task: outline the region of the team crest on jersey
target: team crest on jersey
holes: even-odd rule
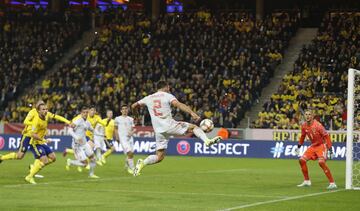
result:
[[[177,143],[177,152],[182,155],[185,155],[189,153],[191,147],[190,146],[189,142],[188,142],[184,140],[183,140]]]

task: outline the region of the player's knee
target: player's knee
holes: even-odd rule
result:
[[[300,157],[299,162],[301,165],[306,164],[306,160],[302,158],[301,159]]]
[[[18,152],[17,155],[16,159],[20,160],[23,159],[24,155],[24,153],[20,152]]]
[[[325,160],[323,159],[319,159],[318,162],[320,166],[324,166],[325,164]]]
[[[160,162],[165,158],[165,154],[159,154],[161,155],[157,155],[158,161],[159,162]]]
[[[188,133],[192,133],[195,127],[198,127],[196,125],[192,124],[189,123],[189,125],[187,131]]]

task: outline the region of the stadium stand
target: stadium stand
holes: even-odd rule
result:
[[[81,24],[70,16],[59,16],[47,13],[46,11],[40,10],[36,11],[7,12],[5,16],[0,18],[0,55],[1,59],[0,68],[0,107],[2,112],[2,121],[20,121],[23,117],[22,112],[28,111],[28,107],[13,101],[24,89],[32,84],[40,77],[46,74],[46,71],[63,56],[64,52],[78,39],[81,34]],[[48,87],[47,81],[43,81],[44,86]],[[10,101],[13,102],[8,105],[6,103]],[[26,93],[30,95],[34,93]]]
[[[277,93],[273,94],[270,100],[263,105],[264,109],[258,114],[258,118],[251,127],[258,128],[298,129],[301,122],[301,115],[305,109],[310,108],[315,109],[317,114],[317,119],[322,122],[327,129],[342,130],[346,129],[346,107],[347,71],[349,67],[360,69],[360,38],[359,40],[360,13],[356,12],[331,12],[325,16],[317,34],[311,45],[304,47],[295,64],[292,72],[284,77],[282,83],[279,87]],[[354,127],[359,128],[360,124]]]
[[[49,103],[50,109],[71,118],[80,104],[94,104],[101,108],[112,108],[118,113],[120,105],[124,103],[129,104],[133,102],[155,90],[155,82],[165,78],[173,84],[172,93],[181,101],[190,105],[205,118],[211,118],[217,126],[225,124],[229,127],[235,127],[243,117],[244,113],[257,99],[261,90],[268,82],[273,73],[274,69],[281,61],[282,55],[290,39],[297,30],[297,18],[286,16],[270,17],[262,21],[255,22],[254,18],[245,13],[224,13],[212,14],[206,11],[178,14],[168,14],[162,16],[152,24],[144,14],[132,12],[113,11],[104,17],[106,24],[99,33],[95,42],[90,46],[84,49],[74,58],[57,72],[46,75],[41,86],[36,89],[37,96],[27,93],[19,101],[11,103],[7,109],[9,113],[19,113],[8,117],[12,121],[21,121],[28,109],[27,105],[37,98],[42,98]],[[174,115],[177,120],[190,119],[178,111]],[[149,119],[145,114],[144,123],[149,125]]]

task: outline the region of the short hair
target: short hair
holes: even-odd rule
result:
[[[165,87],[169,85],[169,83],[168,82],[164,80],[161,80],[157,82],[157,89],[160,89]]]
[[[80,109],[80,111],[84,111],[85,110],[89,108],[86,106],[81,106]]]
[[[129,107],[128,106],[127,104],[123,104],[122,103],[121,108],[125,107]]]
[[[95,105],[91,105],[87,108],[90,109],[94,108],[96,111],[97,109]]]
[[[39,110],[41,106],[45,106],[45,102],[41,100],[39,100],[36,104],[36,109]]]

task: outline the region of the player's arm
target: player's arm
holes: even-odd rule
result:
[[[319,131],[324,140],[325,140],[327,149],[331,149],[332,145],[331,139],[329,134],[327,132],[323,126],[322,125],[319,129]]]
[[[139,116],[138,109],[143,105],[138,102],[140,101],[133,103],[131,106],[131,110],[133,114],[135,117],[136,118]]]
[[[51,113],[52,112],[48,112],[49,117],[52,119],[54,119],[58,121],[63,122],[66,124],[70,125],[71,123],[70,121],[63,117],[59,115]]]
[[[300,154],[300,147],[303,145],[306,135],[305,129],[302,127],[301,128],[301,136],[299,140],[299,142],[296,149],[295,148],[295,153],[298,157]]]
[[[182,111],[187,113],[191,115],[192,118],[196,121],[200,119],[200,116],[199,116],[193,111],[192,110],[190,107],[182,103],[175,99],[174,98],[171,102],[171,105],[175,107],[180,109]]]
[[[133,134],[135,133],[135,127],[134,120],[135,119],[131,118],[131,128],[129,132],[129,135],[130,137],[134,135]]]
[[[114,136],[116,141],[119,142],[118,126],[116,122],[114,128]]]
[[[99,118],[97,122],[98,123],[104,127],[105,128],[108,124],[111,119],[108,121],[106,120],[108,119],[103,119]]]
[[[298,147],[299,148],[303,145],[306,135],[305,129],[303,127],[301,128],[302,132],[301,130],[301,136],[299,140]]]

